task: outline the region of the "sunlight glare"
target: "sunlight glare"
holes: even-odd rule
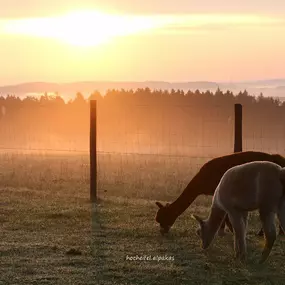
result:
[[[107,14],[96,11],[77,11],[61,16],[49,18],[42,18],[20,19],[8,22],[5,27],[5,32],[9,34],[27,35],[30,36],[56,39],[77,46],[95,46],[111,40],[116,37],[130,35],[145,31],[162,25],[161,21],[157,21],[155,18],[142,16],[128,16]]]
[[[110,41],[117,37],[133,35],[149,31],[153,34],[160,33],[173,33],[177,34],[182,31],[188,33],[196,30],[199,31],[205,30],[211,32],[213,28],[245,27],[243,28],[273,25],[285,25],[284,20],[258,15],[244,15],[234,14],[230,15],[216,14],[199,14],[163,15],[155,15],[147,16],[143,15],[109,14],[98,11],[90,10],[84,10],[80,11],[74,11],[63,15],[43,18],[12,19],[0,22],[0,33],[30,36],[44,38],[53,39],[76,46],[87,47],[93,47]]]

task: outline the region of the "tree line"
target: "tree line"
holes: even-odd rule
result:
[[[24,147],[83,149],[88,149],[89,123],[89,100],[97,99],[98,137],[98,145],[101,150],[109,151],[162,152],[177,152],[182,153],[195,151],[200,148],[209,152],[213,149],[228,151],[232,149],[233,137],[233,112],[235,103],[242,103],[244,111],[244,141],[249,149],[260,149],[265,148],[280,151],[285,148],[285,103],[276,98],[264,97],[261,93],[257,96],[251,95],[245,90],[235,94],[230,91],[222,91],[218,89],[214,92],[209,91],[157,90],[145,88],[134,90],[108,90],[103,97],[97,90],[86,99],[79,91],[72,100],[65,102],[59,94],[52,96],[45,94],[39,97],[28,96],[23,98],[11,95],[0,97],[0,146]]]

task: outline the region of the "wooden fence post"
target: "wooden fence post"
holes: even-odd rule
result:
[[[97,115],[96,100],[90,100],[90,199],[92,203],[97,201],[97,148],[96,144],[97,136]]]
[[[235,129],[234,133],[235,137],[234,138],[234,152],[241,152],[242,150],[242,105],[240,104],[235,104]]]

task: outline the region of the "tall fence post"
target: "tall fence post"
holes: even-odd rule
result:
[[[97,136],[97,115],[96,100],[90,100],[90,199],[92,203],[97,201],[97,152],[96,154],[97,148],[96,144]]]
[[[235,104],[235,127],[234,136],[235,134],[234,141],[234,152],[241,152],[242,150],[242,105],[240,104]]]

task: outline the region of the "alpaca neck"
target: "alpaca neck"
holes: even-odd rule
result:
[[[186,187],[178,198],[172,203],[168,206],[169,208],[169,213],[170,211],[175,219],[183,213],[192,203],[201,193],[199,190],[203,188],[200,181],[199,176],[196,175],[190,182]]]
[[[226,215],[226,212],[223,210],[215,206],[213,206],[212,205],[210,214],[208,218],[205,222],[206,228],[207,226],[207,234],[212,236],[208,238],[214,238],[222,223],[223,222]]]

